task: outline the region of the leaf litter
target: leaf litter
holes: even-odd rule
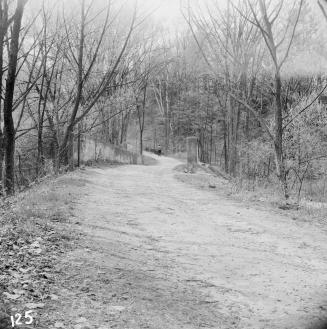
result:
[[[37,185],[30,190],[8,199],[0,199],[0,223],[1,227],[0,236],[0,329],[12,328],[10,317],[18,313],[24,315],[26,311],[32,311],[38,321],[38,328],[43,326],[39,322],[40,316],[43,320],[46,316],[47,304],[58,302],[59,296],[55,294],[56,290],[56,277],[61,274],[56,270],[56,266],[62,254],[70,249],[75,238],[65,221],[51,221],[56,215],[56,209],[51,206],[52,200],[46,195],[49,188],[56,197],[56,203],[61,199],[60,210],[61,215],[66,214],[67,220],[70,215],[67,202],[72,197],[71,193],[68,198],[61,186],[57,185],[53,180],[45,184]],[[44,209],[52,210],[45,213]],[[65,213],[63,206],[67,209]]]

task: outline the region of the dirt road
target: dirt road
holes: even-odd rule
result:
[[[69,254],[65,261],[68,271],[73,265],[75,273],[70,274],[70,281],[64,284],[61,293],[66,299],[65,312],[76,319],[75,328],[162,329],[231,328],[309,328],[327,313],[327,236],[318,227],[247,206],[224,198],[218,198],[217,194],[196,189],[175,179],[173,168],[180,163],[176,160],[161,157],[157,166],[123,166],[105,169],[88,169],[80,174],[86,181],[84,197],[76,204],[75,214],[80,228],[86,235],[84,247]],[[78,288],[79,298],[75,299]]]

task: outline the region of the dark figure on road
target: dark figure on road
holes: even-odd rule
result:
[[[161,154],[161,147],[159,143],[158,148],[158,150],[157,150],[159,157]]]

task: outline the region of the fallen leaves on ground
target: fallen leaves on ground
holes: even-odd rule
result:
[[[39,217],[35,216],[39,210],[31,210],[34,203],[41,209],[47,206],[42,204],[42,198],[38,197],[39,190],[35,196],[29,195],[26,203],[20,194],[14,198],[4,200],[0,200],[0,223],[1,227],[0,236],[0,329],[12,328],[10,316],[18,313],[24,315],[26,311],[33,311],[34,316],[38,316],[46,307],[47,303],[56,301],[60,298],[53,293],[53,286],[59,273],[54,270],[62,254],[69,248],[72,235],[66,224],[52,221],[53,215],[50,211],[46,218],[41,212]],[[67,201],[63,199],[62,205]],[[36,202],[30,202],[34,198]],[[30,190],[31,194],[36,193]],[[55,191],[52,193],[60,193]]]

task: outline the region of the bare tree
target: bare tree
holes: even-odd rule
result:
[[[94,47],[91,47],[95,50],[90,54],[85,54],[86,44],[86,27],[88,23],[91,5],[87,9],[85,0],[82,0],[80,9],[79,42],[76,54],[72,44],[68,44],[68,50],[71,57],[70,62],[76,64],[76,88],[74,98],[73,107],[68,119],[66,127],[60,147],[60,157],[63,164],[68,164],[68,155],[69,149],[68,145],[73,133],[74,126],[76,125],[88,115],[103,93],[113,81],[118,67],[126,50],[128,43],[135,26],[135,11],[130,26],[121,49],[113,63],[113,65],[105,69],[99,81],[87,96],[86,86],[91,76],[97,62],[98,56],[107,31],[112,22],[109,18],[110,12],[110,0],[108,7],[99,37]],[[67,31],[67,37],[69,33],[67,24],[64,25]],[[81,100],[84,100],[83,105]]]
[[[239,36],[243,34],[244,30],[244,24],[249,23],[259,31],[265,44],[273,64],[274,70],[274,81],[273,94],[275,99],[274,106],[274,132],[272,133],[267,125],[260,115],[249,103],[244,92],[240,93],[226,81],[227,87],[227,106],[230,102],[230,98],[239,104],[256,118],[267,133],[273,143],[276,162],[277,175],[282,186],[283,193],[286,199],[290,198],[287,183],[287,172],[285,165],[283,150],[283,118],[282,87],[281,70],[286,61],[289,56],[296,30],[303,6],[304,0],[294,1],[289,15],[284,26],[277,26],[276,21],[281,15],[284,2],[281,0],[272,8],[272,2],[261,0],[252,1],[247,0],[247,6],[243,6],[239,4],[233,4],[234,12],[238,13],[243,23],[243,26],[236,35],[236,38],[229,38],[238,41],[230,44],[234,46],[230,47],[228,42],[224,42],[220,33],[216,33],[220,25],[215,17],[211,16],[211,20],[209,24],[205,19],[196,17],[191,11],[189,5],[187,9],[189,11],[184,16],[190,27],[205,60],[208,65],[213,69],[213,61],[216,60],[221,66],[226,65],[228,56],[238,63],[241,56],[236,52],[235,54],[235,45],[239,45]],[[224,61],[219,56],[219,52],[213,53],[213,58],[208,55],[204,46],[199,39],[194,30],[194,26],[198,27],[208,41],[209,48],[213,46],[214,42],[220,45],[225,51]],[[227,12],[227,20],[226,31],[227,35],[231,34],[230,27],[235,26],[235,22],[229,23],[230,17],[230,12]],[[246,61],[235,67],[241,72],[240,80],[243,85],[246,78],[242,66]],[[258,34],[250,28],[248,31],[253,32],[244,39],[246,40],[252,35],[256,40]],[[217,35],[215,39],[210,36]],[[230,109],[235,106],[229,105]],[[226,73],[229,79],[230,74]],[[281,38],[276,36],[281,34]]]
[[[8,69],[3,108],[4,118],[4,177],[3,182],[5,194],[10,195],[14,193],[14,165],[15,143],[15,130],[12,112],[13,110],[13,102],[15,86],[17,65],[19,48],[19,38],[21,30],[21,24],[26,0],[18,0],[16,9],[13,18],[13,28],[12,28],[10,44],[8,55],[9,60],[8,65]],[[8,8],[5,4],[5,9],[7,13],[4,15],[8,15]]]
[[[184,17],[188,24],[195,40],[206,62],[217,80],[222,80],[227,90],[236,90],[236,93],[246,100],[251,99],[253,90],[253,84],[260,67],[262,52],[258,31],[248,20],[250,13],[248,4],[240,1],[234,6],[228,1],[226,11],[222,11],[217,1],[212,1],[205,14],[198,13],[193,11],[189,2],[183,13]],[[236,169],[238,161],[238,151],[239,135],[241,116],[243,105],[235,101],[228,92],[222,98],[220,93],[216,93],[223,112],[222,129],[224,132],[224,143],[225,165],[226,171],[233,176],[236,176]],[[250,114],[245,110],[246,134],[249,135],[249,122]],[[241,10],[243,15],[238,14]]]
[[[6,34],[7,34],[8,28],[11,23],[13,19],[13,17],[12,16],[9,20],[8,13],[9,15],[8,8],[8,2],[6,1],[1,1],[0,4],[0,23],[1,21],[0,28],[0,95],[2,95],[2,90],[3,90],[2,86],[4,69],[4,46],[5,46],[4,42]],[[0,176],[2,176],[2,169],[4,153],[4,138],[2,130],[0,125]],[[2,120],[2,99],[0,96],[0,123]]]
[[[289,194],[287,180],[287,172],[285,165],[283,150],[283,115],[282,92],[282,87],[281,70],[289,55],[300,16],[304,1],[305,0],[294,1],[292,11],[296,8],[295,20],[290,17],[280,39],[276,35],[276,30],[274,33],[274,25],[280,14],[284,3],[283,1],[279,1],[275,7],[270,10],[269,6],[265,0],[257,0],[258,9],[248,0],[249,5],[253,16],[251,23],[259,29],[267,47],[274,66],[274,78],[275,82],[274,89],[275,101],[274,138],[273,142],[274,146],[276,163],[277,175],[281,183],[286,201],[289,197]],[[282,51],[279,50],[283,47]]]

